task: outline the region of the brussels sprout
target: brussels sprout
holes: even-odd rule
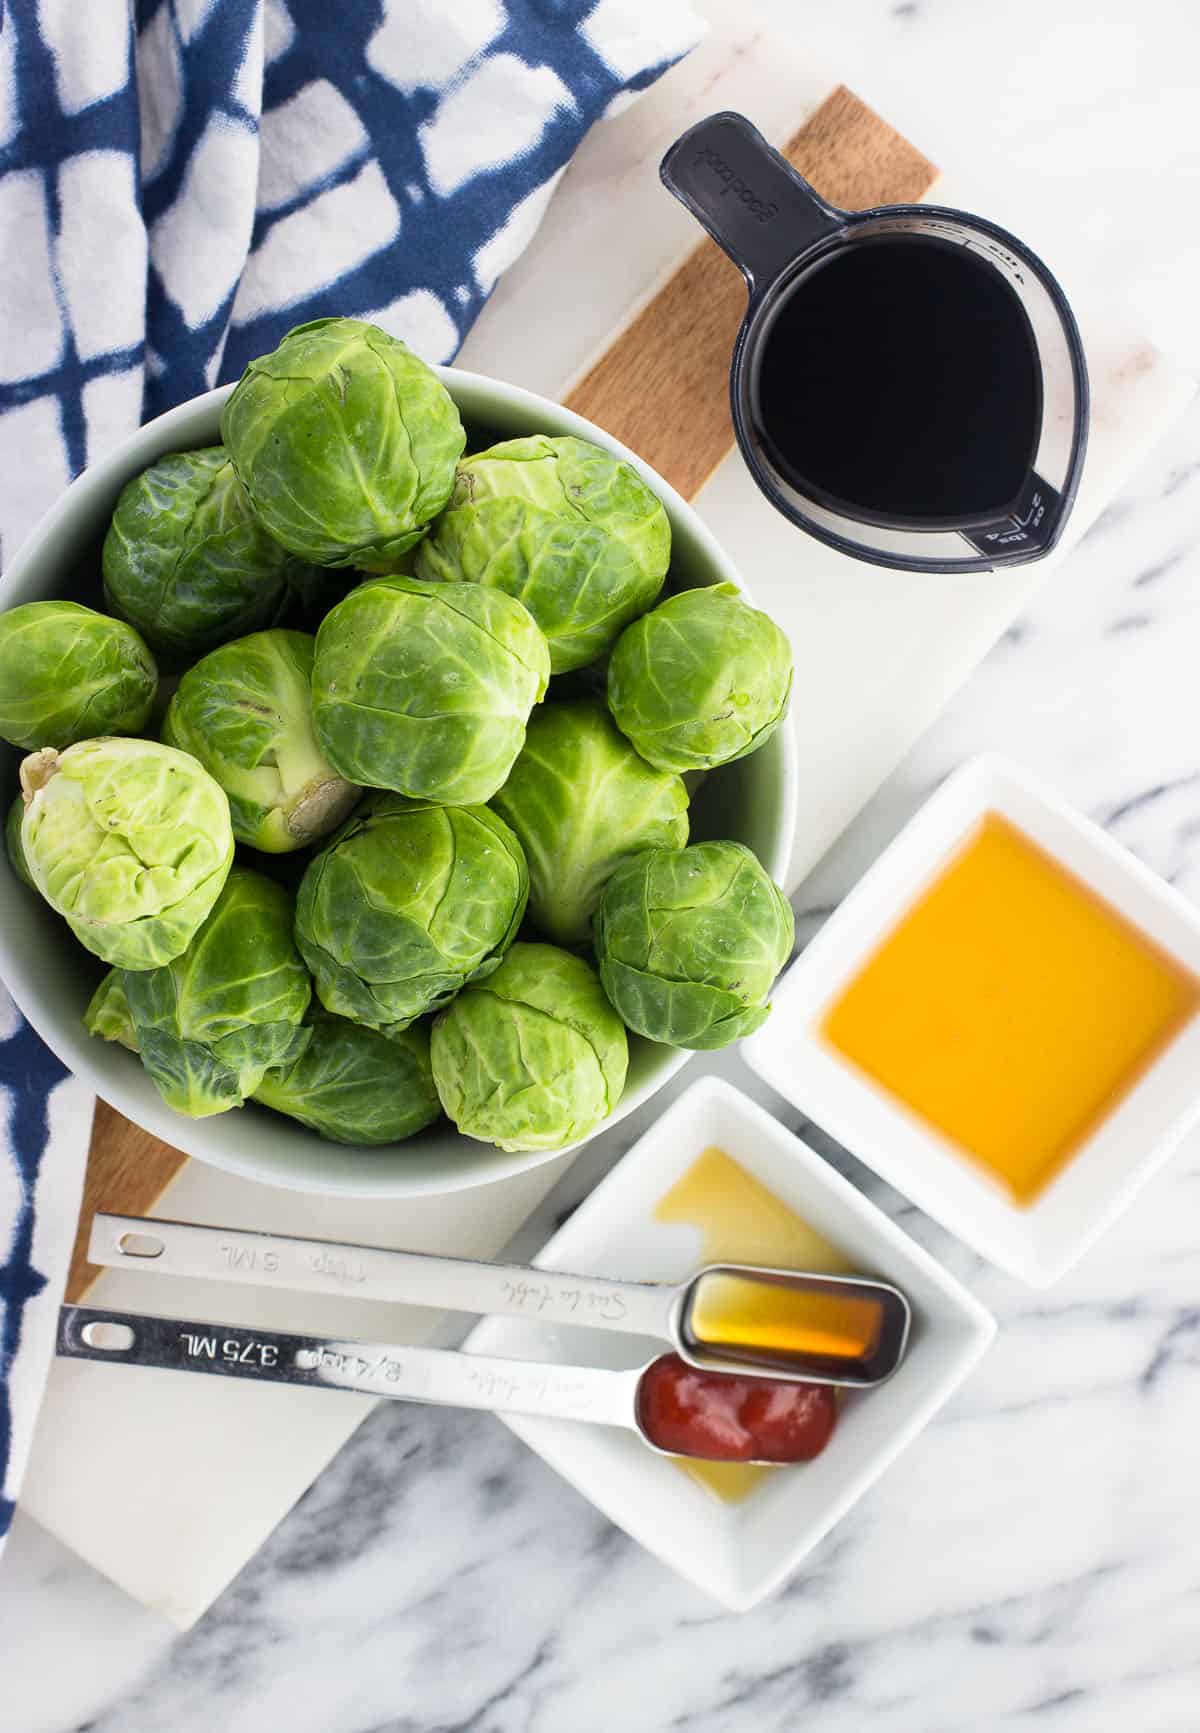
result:
[[[434,1078],[443,1107],[461,1132],[514,1152],[556,1149],[588,1136],[614,1109],[624,1088],[629,1049],[624,1027],[606,999],[594,968],[577,956],[551,945],[517,942],[496,971],[485,980],[467,987],[434,1021],[431,1048]]]
[[[183,955],[161,968],[123,972],[122,981],[135,1043],[147,1071],[167,1106],[190,1117],[207,1117],[240,1105],[259,1085],[267,1068],[290,1061],[309,1040],[309,1030],[300,1028],[310,1003],[311,985],[292,938],[293,904],[283,889],[258,873],[234,866],[208,916]]]
[[[530,866],[530,916],[545,935],[566,947],[587,944],[592,918],[605,882],[621,862],[644,847],[682,847],[688,840],[688,796],[681,778],[648,766],[616,728],[602,703],[591,698],[544,706],[531,716],[525,745],[509,777],[492,804],[517,834]]]
[[[794,929],[791,907],[750,850],[737,842],[721,841],[640,853],[616,871],[603,891],[595,922],[595,944],[604,990],[626,1024],[645,1036],[677,1046],[703,1050],[721,1048],[758,1028],[769,1014],[768,993],[790,954]]]
[[[183,954],[216,900],[232,863],[234,844],[226,795],[196,760],[163,744],[135,739],[113,738],[78,743],[61,754],[47,748],[23,761],[20,778],[28,800],[20,834],[26,862],[36,888],[65,919],[82,944],[105,961],[132,970],[153,968]]]
[[[32,888],[36,888],[25,859],[22,841],[22,829],[25,807],[23,796],[18,795],[10,805],[5,828],[5,843],[7,856],[12,869],[19,880]]]
[[[624,625],[653,604],[662,586],[670,560],[670,524],[662,504],[633,467],[588,442],[572,437],[533,436],[506,441],[460,462],[448,508],[417,552],[416,573],[422,579],[466,579],[498,588],[522,600],[546,635],[555,675],[587,664],[608,649]]]
[[[153,705],[158,679],[155,662],[137,632],[126,623],[67,600],[28,603],[0,614],[0,738],[29,751],[47,747],[63,748],[83,739],[112,734],[136,734],[144,728]]]
[[[337,1018],[313,1018],[310,1041],[296,1059],[266,1073],[253,1098],[260,1104],[300,1121],[327,1140],[347,1144],[383,1145],[399,1142],[415,1134],[439,1116],[440,1106],[431,1073],[429,1026],[419,1024],[388,1038],[375,1031]]]
[[[288,604],[296,565],[291,555],[268,535],[256,517],[222,446],[162,457],[122,490],[103,546],[102,563],[106,599],[113,611],[135,624],[154,649],[183,659],[196,657],[226,641],[277,621]]]
[[[95,1037],[119,1044],[136,1053],[138,1049],[137,1037],[130,1014],[125,987],[125,971],[112,967],[104,977],[89,1003],[84,1015],[84,1023],[89,1033]]]
[[[750,754],[768,739],[785,717],[792,679],[791,648],[785,635],[769,617],[741,600],[734,584],[681,592],[627,628],[616,644],[608,668],[608,703],[618,726],[647,761],[665,770],[709,769]]]
[[[347,780],[445,804],[467,805],[488,800],[502,786],[523,744],[528,713],[545,694],[550,660],[544,637],[523,605],[504,593],[468,583],[427,584],[411,578],[389,577],[364,582],[327,616],[317,633],[313,685],[316,734],[330,763]]]
[[[326,317],[292,329],[273,352],[250,363],[224,409],[220,428],[236,470],[264,524],[279,543],[318,565],[389,571],[448,501],[465,438],[457,407],[435,373],[400,341],[375,326],[356,319]]]
[[[169,744],[194,755],[223,787],[229,799],[234,835],[239,841],[269,854],[301,849],[337,827],[356,803],[360,791],[339,777],[322,755],[313,730],[311,690],[314,638],[298,631],[277,629],[249,635],[215,650],[184,675],[164,721],[162,737]]]
[[[530,880],[521,846],[506,824],[486,807],[444,807],[387,794],[373,798],[308,867],[297,900],[296,937],[323,1004],[331,1011],[389,1034],[450,999],[464,984],[491,972],[514,937],[525,909]]]

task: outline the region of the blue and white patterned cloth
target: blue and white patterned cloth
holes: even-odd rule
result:
[[[0,0],[0,558],[7,559],[73,476],[146,418],[237,374],[295,324],[327,313],[375,319],[432,361],[452,358],[500,274],[524,250],[582,134],[686,53],[703,29],[687,0],[7,0]],[[5,1533],[46,1367],[77,1204],[89,1112],[87,1101],[16,1016],[0,988],[0,1534]]]

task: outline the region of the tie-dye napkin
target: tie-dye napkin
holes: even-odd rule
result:
[[[380,322],[432,361],[451,359],[502,272],[528,244],[564,168],[588,127],[650,84],[695,43],[703,26],[684,0],[11,0],[0,3],[0,559],[7,559],[73,476],[146,418],[236,375],[296,323],[337,312]],[[15,1014],[0,988],[0,1411],[0,1538],[6,1530],[51,1345],[80,1184],[91,1105]]]

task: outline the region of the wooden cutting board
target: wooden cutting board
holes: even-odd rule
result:
[[[733,341],[745,307],[745,287],[740,273],[710,239],[704,239],[623,328],[567,396],[567,406],[604,427],[654,466],[688,500],[694,497],[735,445],[728,404],[728,367]],[[927,193],[939,173],[931,162],[844,86],[837,87],[785,146],[788,158],[826,200],[845,209],[865,209],[879,204],[915,202]],[[67,1300],[83,1299],[99,1271],[86,1261],[86,1245],[96,1210],[144,1216],[189,1158],[128,1121],[105,1102],[97,1102],[79,1225],[67,1288]]]

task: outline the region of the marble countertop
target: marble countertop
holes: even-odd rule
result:
[[[1197,1304],[1200,1139],[1195,1137],[1074,1275],[1048,1293],[1031,1293],[985,1265],[845,1156],[833,1158],[999,1316],[1000,1340],[961,1394],[818,1550],[783,1595],[740,1619],[723,1614],[630,1543],[495,1422],[454,1412],[381,1406],[211,1612],[183,1638],[20,1518],[0,1572],[0,1733],[452,1733],[661,1733],[776,1733],[820,1713],[822,1733],[1034,1733],[1195,1733],[1200,1665],[1200,1313]],[[1193,306],[1200,240],[1171,214],[1194,206],[1200,168],[1192,92],[1200,29],[1191,8],[1165,0],[1097,11],[1078,0],[986,6],[983,0],[806,0],[804,42],[936,159],[997,189],[988,211],[1060,257],[1065,239],[1171,354],[1200,370]],[[972,751],[998,748],[1034,768],[1185,892],[1200,898],[1200,406],[1110,509],[796,897],[803,928],[812,930],[929,790]],[[531,1251],[597,1177],[600,1158],[586,1151],[529,1226],[521,1245]],[[759,0],[777,27],[797,32],[795,0]],[[789,1118],[732,1055],[726,1073]]]

